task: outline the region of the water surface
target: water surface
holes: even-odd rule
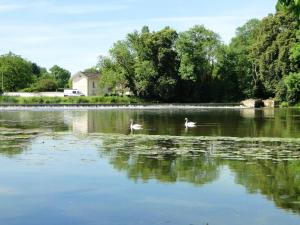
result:
[[[259,110],[249,109],[185,109],[165,110],[60,110],[50,111],[30,110],[0,111],[0,222],[5,225],[76,224],[172,224],[178,225],[203,224],[300,224],[300,110],[294,109]],[[131,132],[128,128],[130,117],[144,126],[144,130]],[[183,125],[185,116],[199,125],[193,129],[186,129]]]

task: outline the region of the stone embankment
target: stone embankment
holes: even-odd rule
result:
[[[246,107],[253,108],[258,108],[263,107],[274,108],[278,106],[278,104],[275,100],[269,99],[265,100],[259,99],[249,99],[242,101],[241,104]]]

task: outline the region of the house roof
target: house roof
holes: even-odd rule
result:
[[[99,73],[95,73],[83,72],[79,71],[81,72],[78,72],[71,77],[71,80],[75,79],[73,78],[82,77],[89,77],[87,78],[94,77],[99,77],[100,75]]]

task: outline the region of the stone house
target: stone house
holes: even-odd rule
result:
[[[100,80],[100,74],[95,73],[83,72],[78,72],[71,77],[72,83],[72,88],[78,90],[86,96],[95,96],[100,94],[102,92],[101,91],[98,86],[99,78]]]

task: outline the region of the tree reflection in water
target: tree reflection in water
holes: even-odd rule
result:
[[[256,160],[248,163],[231,161],[224,161],[224,164],[229,165],[230,169],[235,172],[235,177],[236,183],[240,184],[246,187],[247,191],[250,193],[260,193],[266,196],[271,200],[275,202],[276,206],[282,208],[291,210],[296,213],[300,213],[300,161],[284,161],[276,162],[269,160]]]
[[[125,171],[130,179],[136,181],[141,180],[145,182],[152,179],[155,179],[161,182],[175,182],[182,181],[192,183],[196,185],[203,185],[217,180],[219,176],[223,166],[228,166],[235,175],[236,183],[243,185],[249,193],[261,193],[274,202],[276,206],[284,209],[291,210],[296,213],[300,213],[300,180],[299,141],[294,142],[290,141],[285,142],[264,140],[244,141],[237,139],[236,143],[232,139],[218,140],[200,140],[200,138],[164,137],[129,136],[109,137],[104,135],[101,151],[100,150],[101,157],[108,157],[114,168],[120,171]]]
[[[1,128],[0,126],[0,154],[10,157],[12,157],[23,152],[23,151],[27,149],[28,146],[30,146],[32,139],[33,139],[38,135],[39,131],[37,130],[25,130],[6,128]]]

